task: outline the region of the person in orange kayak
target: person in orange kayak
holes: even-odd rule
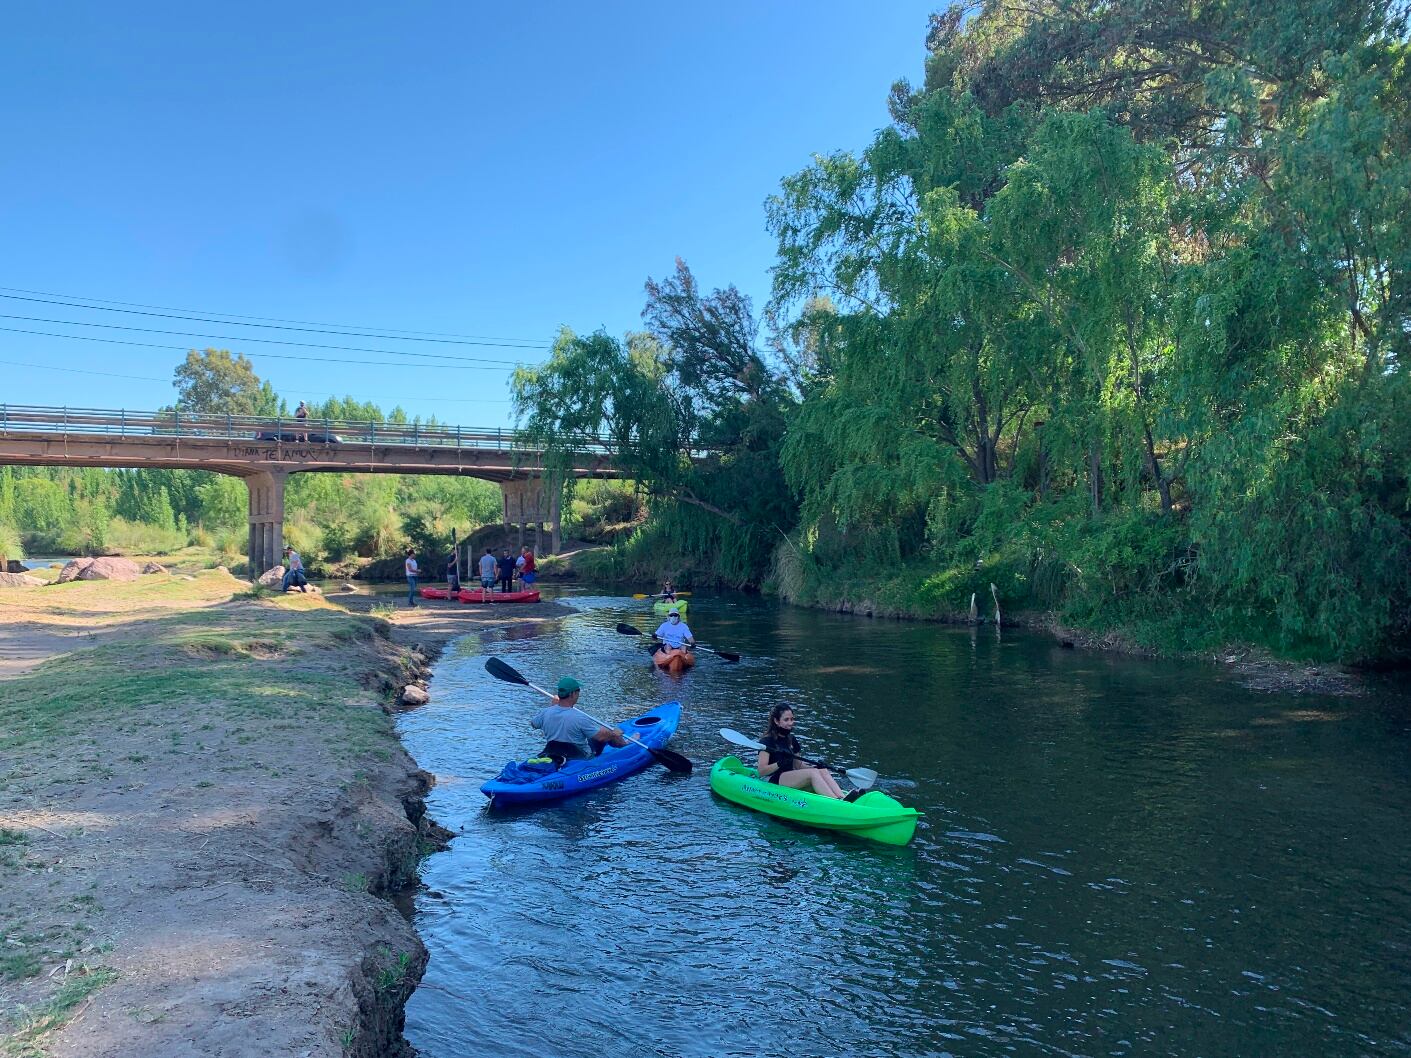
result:
[[[668,614],[667,618],[655,631],[654,635],[660,641],[653,649],[654,654],[666,650],[688,650],[696,645],[693,634],[681,617],[679,611],[673,609]]]
[[[771,710],[766,729],[760,740],[766,748],[758,753],[757,774],[762,779],[788,788],[806,790],[837,799],[853,799],[844,792],[826,767],[815,767],[798,760],[803,751],[800,741],[793,735],[795,719],[792,707],[781,703]]]

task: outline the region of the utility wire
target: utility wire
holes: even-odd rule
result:
[[[451,354],[438,354],[314,343],[253,337],[236,337],[188,331],[138,327],[118,324],[96,323],[8,314],[0,314],[0,319],[6,319],[93,328],[114,329],[140,333],[182,335],[237,344],[249,342],[306,348],[372,353],[425,359],[446,360],[480,364],[501,365],[507,368],[517,366],[518,361],[499,360],[490,358],[456,356]]]
[[[342,400],[351,399],[400,403],[418,401],[507,405],[514,402],[508,400],[472,398],[430,397],[422,395],[412,396],[395,396],[380,394],[358,394],[344,393],[340,395],[330,393],[330,399]],[[0,365],[21,367],[31,369],[80,374],[170,384],[173,380],[146,376],[139,376],[6,360],[0,360]]]
[[[265,358],[324,363],[394,367],[399,369],[430,368],[445,371],[508,371],[516,365],[510,364],[499,366],[463,366],[456,364],[426,364],[300,356],[262,352],[253,354]],[[177,345],[145,342],[85,335],[73,335],[1,326],[0,331],[73,340],[80,340],[138,347],[186,351],[191,351],[190,345]]]
[[[548,345],[541,342],[532,345],[522,344],[517,340],[469,340],[423,337],[403,337],[391,334],[358,332],[276,324],[244,323],[208,317],[182,315],[121,308],[109,308],[82,304],[78,302],[29,297],[0,293],[0,298],[75,308],[83,310],[115,312],[153,317],[268,329],[403,341],[433,342],[442,344],[518,348],[547,349]]]
[[[542,339],[510,338],[379,327],[368,325],[342,324],[226,313],[209,310],[198,310],[64,294],[5,286],[0,286],[0,291],[95,303],[76,307],[93,309],[97,311],[123,311],[118,309],[106,309],[107,304],[140,309],[160,309],[173,313],[198,313],[202,315],[226,317],[229,321],[242,320],[265,321],[270,323],[297,324],[319,328],[337,328],[343,331],[386,331],[391,333],[395,340],[423,340],[419,338],[402,338],[401,335],[420,335],[463,340],[465,344],[488,343],[525,343],[533,347],[548,348]],[[191,314],[174,318],[192,319]],[[254,323],[249,326],[264,326],[264,323]],[[227,320],[212,320],[211,322],[227,322]],[[37,298],[26,298],[21,300],[40,300]],[[360,334],[351,336],[374,336]]]

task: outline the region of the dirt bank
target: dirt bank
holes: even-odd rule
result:
[[[212,571],[188,580],[156,574],[131,585],[94,582],[0,591],[0,654],[24,654],[0,678],[0,1054],[72,1056],[376,1056],[404,1054],[401,1009],[424,968],[426,951],[387,897],[413,879],[418,859],[437,839],[421,803],[431,781],[400,747],[387,712],[399,685],[421,674],[449,637],[480,625],[533,616],[429,607],[391,612],[365,591],[349,596],[261,596],[227,574]]]

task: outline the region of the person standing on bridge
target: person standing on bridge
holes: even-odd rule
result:
[[[301,401],[298,406],[295,412],[295,416],[302,431],[298,436],[298,440],[302,443],[307,443],[308,437],[306,420],[308,419],[309,413],[306,402]]]
[[[408,606],[414,608],[416,604],[417,579],[419,572],[419,568],[415,556],[414,548],[408,547],[406,553],[406,557],[404,565],[408,587]]]

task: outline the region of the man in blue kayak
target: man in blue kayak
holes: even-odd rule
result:
[[[576,709],[581,689],[578,680],[567,676],[560,679],[554,703],[541,710],[531,721],[531,727],[543,731],[548,741],[539,756],[552,759],[560,767],[566,760],[591,758],[601,752],[605,744],[620,748],[628,744],[619,728],[602,726]]]

